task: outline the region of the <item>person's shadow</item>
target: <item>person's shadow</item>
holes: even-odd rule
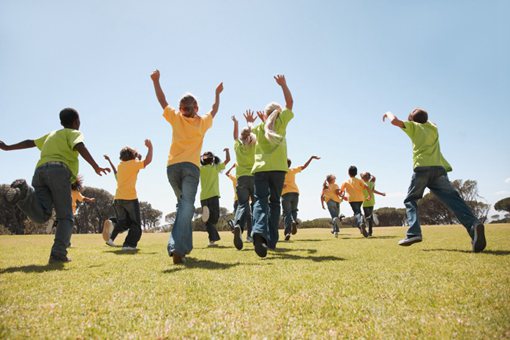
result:
[[[179,271],[183,269],[192,269],[196,268],[212,270],[224,270],[232,268],[240,265],[244,266],[251,265],[258,265],[260,264],[238,263],[240,262],[232,263],[222,263],[209,260],[202,259],[190,258],[186,257],[186,261],[180,265],[175,265],[174,267],[164,270],[163,273],[173,273]]]
[[[0,270],[0,274],[9,273],[21,272],[28,273],[41,273],[50,271],[61,270],[65,270],[64,265],[63,263],[49,263],[45,265],[31,265],[11,267],[5,268]]]
[[[473,254],[474,252],[469,250],[451,249],[424,249],[421,251],[430,252],[451,252],[468,253]],[[485,251],[478,253],[483,255],[483,254],[499,256],[505,256],[510,255],[510,251],[508,250],[483,250]]]

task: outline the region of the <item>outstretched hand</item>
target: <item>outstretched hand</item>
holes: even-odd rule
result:
[[[0,149],[2,150],[6,150],[6,144],[2,141],[0,139]]]
[[[109,156],[105,154],[104,156],[105,160],[110,161],[110,160]]]
[[[97,175],[102,176],[102,174],[108,175],[107,174],[112,171],[111,170],[110,168],[106,168],[98,167],[94,169]]]
[[[225,152],[229,152],[229,148],[224,148],[223,151]]]
[[[279,86],[286,86],[286,80],[284,75],[278,74],[274,77],[274,78],[276,82]]]
[[[236,115],[232,115],[231,118],[234,123],[238,123],[238,121],[236,117],[234,116]]]
[[[152,143],[150,139],[146,139],[145,142],[145,146],[148,148],[152,148]]]
[[[254,112],[250,110],[246,110],[245,114],[244,115],[245,119],[247,123],[252,123],[256,121],[257,117],[255,115],[254,117]],[[258,113],[257,114],[258,116]],[[260,115],[259,116],[260,118]]]
[[[151,76],[150,76],[153,81],[159,81],[160,77],[160,71],[157,69],[152,72]]]
[[[215,93],[217,94],[215,95],[220,95],[222,92],[224,88],[223,86],[223,82],[221,82],[217,87]]]
[[[320,160],[321,158],[317,156],[312,156],[311,158],[313,159]]]
[[[267,116],[265,112],[263,111],[258,111],[256,112],[258,117],[260,118],[262,122],[265,122],[267,118]]]
[[[384,113],[383,117],[382,118],[383,122],[384,122],[386,118],[391,119],[390,116],[390,115],[394,115],[392,113],[388,111],[389,112]]]

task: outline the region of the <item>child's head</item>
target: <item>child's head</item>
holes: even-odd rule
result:
[[[265,108],[265,112],[267,117],[268,117],[275,111],[279,112],[278,113],[282,111],[282,109],[281,105],[275,102],[270,102],[272,103],[267,104]]]
[[[141,157],[141,155],[134,149],[127,146],[123,148],[122,148],[120,152],[120,157],[119,157],[121,161],[128,161],[133,160],[137,158],[140,159]]]
[[[330,185],[334,184],[336,180],[336,177],[332,174],[328,174],[330,175],[327,175],[326,179],[323,184],[323,189],[327,189],[329,186]]]
[[[196,115],[198,111],[198,103],[196,99],[192,94],[188,93],[183,96],[180,101],[179,106],[179,111],[186,117],[192,117]]]
[[[254,145],[256,142],[256,137],[254,133],[252,133],[250,128],[246,127],[241,130],[240,139],[244,146],[245,145]]]
[[[368,172],[364,172],[360,174],[360,177],[366,182],[368,182],[371,178],[371,174]]]
[[[348,173],[350,177],[355,177],[357,174],[357,167],[355,166],[350,166],[348,170]]]
[[[59,115],[61,124],[64,128],[68,128],[78,130],[80,126],[80,121],[78,112],[75,109],[71,108],[63,108],[65,109],[61,110]]]
[[[202,154],[200,161],[202,166],[203,165],[207,165],[214,164],[216,165],[220,163],[220,158],[214,155],[212,152],[209,151]]]
[[[409,114],[408,119],[410,121],[411,121],[423,124],[427,122],[428,120],[428,113],[424,110],[420,108],[416,108]]]
[[[83,187],[83,178],[80,174],[76,179],[71,185],[71,189],[74,191],[81,191]]]
[[[291,160],[289,159],[287,159],[287,163],[289,168],[291,167]]]

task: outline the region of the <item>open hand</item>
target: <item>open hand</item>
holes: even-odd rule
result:
[[[245,119],[247,123],[254,123],[257,118],[258,117],[254,116],[254,112],[250,110],[246,110],[246,111],[244,115]]]
[[[108,175],[107,174],[112,171],[111,170],[110,168],[106,168],[98,167],[94,169],[97,175],[102,176],[102,174]]]
[[[279,86],[286,86],[286,80],[284,75],[278,74],[277,74],[274,78],[276,82]]]
[[[234,123],[238,123],[238,121],[236,117],[234,116],[236,115],[232,115],[231,118]]]
[[[258,117],[260,118],[262,122],[265,122],[267,118],[267,116],[265,112],[263,111],[258,111],[256,112]]]

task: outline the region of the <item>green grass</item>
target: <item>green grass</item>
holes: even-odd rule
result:
[[[0,338],[89,338],[179,338],[183,337],[216,338],[264,337],[309,338],[510,338],[510,224],[487,227],[488,247],[484,254],[471,254],[469,238],[463,228],[456,226],[424,228],[424,242],[408,248],[399,247],[396,243],[405,233],[405,228],[377,228],[373,239],[363,239],[355,229],[343,230],[339,239],[334,239],[327,229],[300,230],[290,242],[279,242],[277,252],[270,252],[266,259],[259,259],[249,244],[241,251],[234,250],[231,233],[223,233],[219,248],[207,248],[206,233],[194,233],[194,250],[185,266],[174,266],[166,252],[167,234],[143,234],[138,254],[126,254],[104,245],[100,235],[74,235],[70,254],[74,261],[61,267],[46,265],[53,236],[0,236]]]

